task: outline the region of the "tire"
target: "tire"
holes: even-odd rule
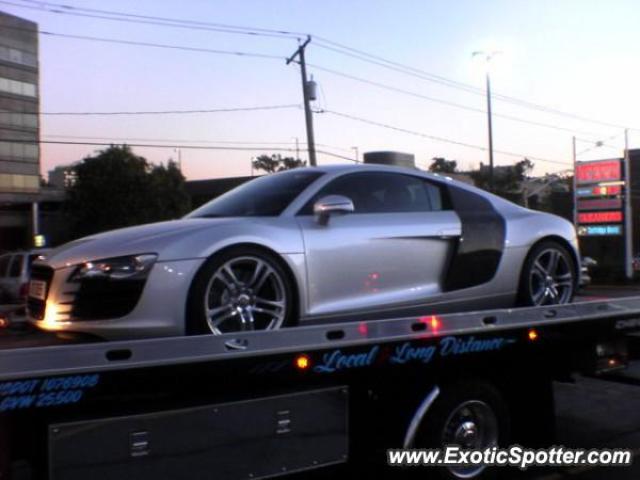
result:
[[[441,448],[446,445],[459,445],[465,448],[482,449],[508,445],[510,436],[510,414],[507,404],[498,390],[490,384],[482,381],[469,380],[445,386],[421,423],[412,448]],[[470,478],[477,479],[495,478],[497,473],[496,468],[473,465],[469,467],[444,467],[436,469],[441,478],[448,479]],[[467,444],[461,440],[461,432],[468,432]]]
[[[517,298],[517,306],[536,306],[566,304],[571,302],[576,291],[578,282],[576,265],[573,257],[566,247],[553,240],[547,240],[537,244],[531,249],[523,265]],[[558,259],[555,270],[550,263],[553,255]]]
[[[278,257],[260,248],[239,246],[230,248],[208,259],[194,278],[188,295],[186,313],[186,331],[187,335],[212,334],[222,334],[254,330],[268,330],[291,326],[295,323],[295,311],[297,300],[290,276]]]

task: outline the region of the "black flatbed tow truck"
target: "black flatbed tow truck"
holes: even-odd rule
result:
[[[493,428],[501,445],[519,444],[534,447],[553,446],[554,422],[553,381],[570,381],[575,373],[595,375],[623,369],[629,360],[628,334],[640,331],[640,296],[567,305],[428,316],[291,328],[269,332],[250,332],[219,336],[199,336],[0,350],[0,478],[15,479],[255,479],[330,469],[380,473],[386,467],[387,448],[439,447],[443,438],[463,439]],[[491,427],[453,414],[469,404],[483,404],[497,421]],[[469,479],[491,474],[489,469],[469,475]]]

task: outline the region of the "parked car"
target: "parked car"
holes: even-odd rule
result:
[[[77,240],[50,252],[45,261],[34,264],[28,306],[29,318],[42,329],[90,334],[108,339],[206,333],[221,334],[244,330],[275,329],[293,325],[349,319],[373,319],[381,316],[438,313],[458,310],[570,303],[578,282],[580,268],[575,229],[571,223],[559,217],[526,209],[484,191],[451,179],[411,169],[374,165],[341,166],[296,169],[254,179],[202,206],[183,219],[122,229]]]
[[[32,263],[38,256],[46,253],[49,249],[35,249],[33,250],[12,252],[0,256],[0,304],[25,304],[27,297],[28,282],[30,273],[30,267]]]
[[[591,270],[592,268],[597,267],[598,263],[596,260],[591,257],[583,257],[581,261],[581,271],[579,287],[584,288],[592,283]]]

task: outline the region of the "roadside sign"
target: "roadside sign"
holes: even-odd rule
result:
[[[578,162],[576,165],[576,180],[577,184],[584,184],[597,183],[611,181],[617,181],[622,179],[622,167],[620,159],[615,159],[611,160],[602,160],[587,162]]]
[[[580,225],[577,230],[579,236],[618,236],[622,235],[622,225]]]

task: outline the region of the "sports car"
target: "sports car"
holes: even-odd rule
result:
[[[574,225],[560,217],[525,209],[499,197],[447,177],[399,167],[363,164],[301,168],[255,178],[193,211],[183,219],[121,229],[80,239],[55,249],[33,265],[29,289],[28,312],[32,323],[49,331],[78,333],[108,339],[116,339],[193,334],[224,334],[249,330],[268,330],[299,325],[503,307],[561,304],[571,302],[581,272]]]

